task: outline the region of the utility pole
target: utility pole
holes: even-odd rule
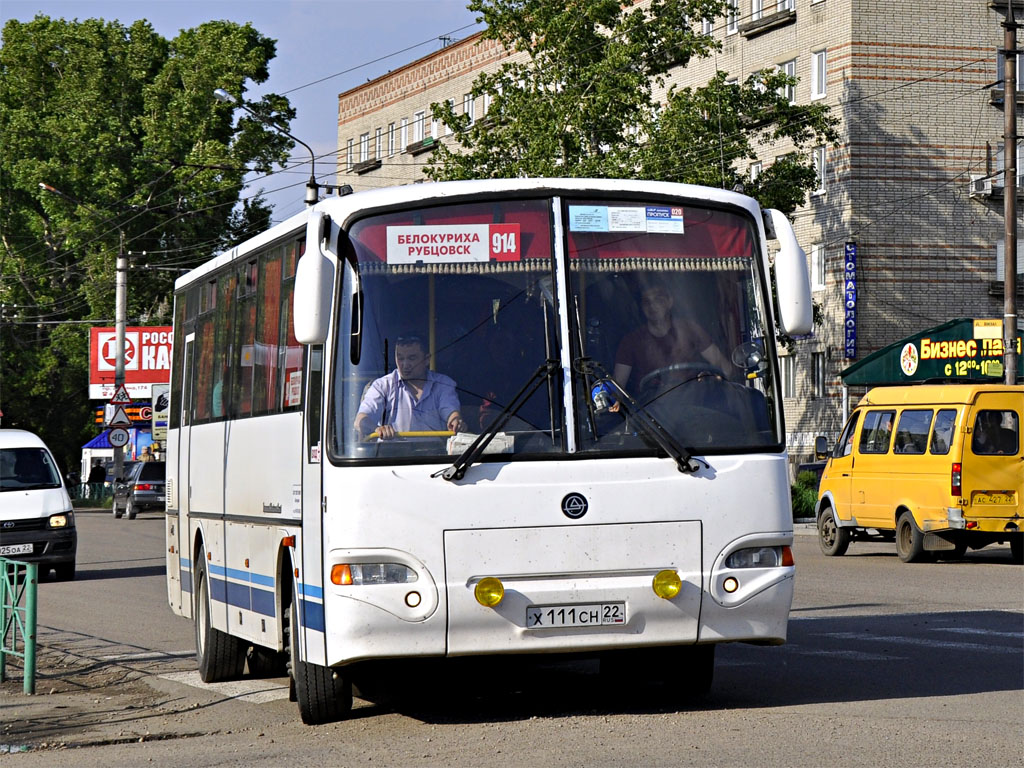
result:
[[[115,299],[115,392],[119,392],[125,381],[125,330],[127,310],[127,257],[125,249],[125,233],[119,226],[119,246],[116,264]],[[114,475],[115,483],[123,478],[124,457],[123,446],[114,446]]]
[[[1015,384],[1017,369],[1016,339],[1017,335],[1016,300],[1017,234],[1016,218],[1017,214],[1017,114],[1017,26],[1014,15],[1013,0],[1007,0],[1007,11],[1004,26],[1004,205],[1004,314],[1003,319],[1004,383]]]

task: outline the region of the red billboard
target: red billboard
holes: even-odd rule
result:
[[[125,331],[125,385],[131,398],[150,398],[152,384],[168,384],[171,365],[172,326],[150,326],[146,327],[127,327]],[[92,327],[90,337],[90,372],[89,399],[109,399],[114,393],[114,381],[116,365],[116,333],[114,328]]]

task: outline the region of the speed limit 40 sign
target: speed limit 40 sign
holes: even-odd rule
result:
[[[124,447],[129,441],[129,434],[127,430],[122,428],[112,428],[108,434],[108,440],[113,447]]]

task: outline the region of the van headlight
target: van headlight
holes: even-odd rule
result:
[[[73,512],[68,511],[63,513],[50,516],[48,520],[48,527],[54,529],[73,527],[74,523]]]
[[[794,562],[790,548],[785,546],[766,546],[762,547],[745,548],[738,550],[728,556],[725,565],[730,568],[765,568],[785,566],[792,566]]]

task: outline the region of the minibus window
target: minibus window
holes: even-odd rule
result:
[[[955,409],[943,409],[938,411],[936,416],[929,450],[932,455],[945,455],[949,453],[957,413]]]
[[[849,455],[852,451],[853,443],[853,438],[856,428],[859,416],[859,412],[854,412],[838,441],[833,452],[833,457],[837,458]]]
[[[888,452],[895,415],[895,411],[868,411],[865,415],[865,420],[858,449],[861,454],[883,454]]]
[[[924,454],[933,413],[931,410],[905,410],[900,416],[895,439],[894,452],[908,454]]]
[[[1010,410],[980,410],[977,415],[973,429],[972,450],[976,455],[1015,455],[1019,448],[1019,428],[1017,414]]]

